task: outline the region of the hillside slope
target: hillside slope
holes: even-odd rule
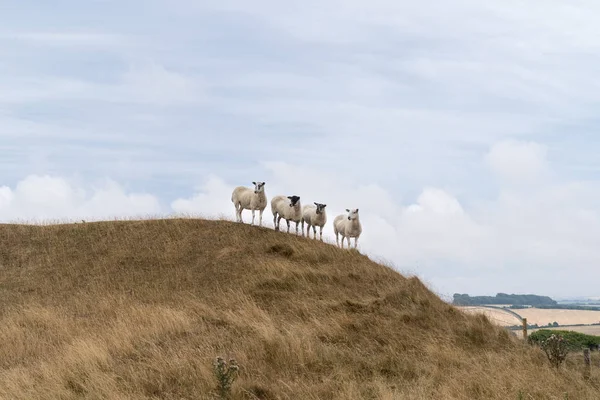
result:
[[[0,399],[210,399],[216,383],[210,366],[216,356],[235,357],[241,366],[240,376],[234,385],[234,399],[516,399],[519,391],[535,399],[563,399],[566,391],[571,399],[600,399],[597,371],[587,385],[578,372],[550,370],[541,352],[526,347],[483,317],[467,316],[434,296],[418,279],[409,279],[355,252],[282,233],[230,222],[192,219],[89,223],[49,226],[0,225]]]

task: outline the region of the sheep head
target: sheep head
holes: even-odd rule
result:
[[[256,194],[260,193],[264,191],[265,182],[254,182],[254,181],[252,182],[255,188],[254,189],[254,193]]]
[[[314,202],[314,203],[316,207],[316,213],[319,214],[323,213],[325,209],[326,205],[327,204],[323,204]]]
[[[295,205],[299,202],[300,198],[299,196],[294,195],[292,196],[288,196],[288,198],[290,201],[290,202],[289,206],[292,207],[297,206]]]
[[[359,210],[358,208],[356,209],[346,209],[347,214],[348,212],[347,219],[350,220],[354,220],[358,219],[359,215],[358,214]]]

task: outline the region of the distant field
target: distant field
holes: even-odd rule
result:
[[[546,309],[528,308],[526,309],[518,309],[513,311],[525,318],[530,325],[536,324],[540,326],[548,325],[550,323],[556,322],[560,325],[592,324],[600,322],[600,311],[565,310],[559,309]],[[458,308],[469,313],[482,313],[488,316],[494,323],[505,326],[519,325],[521,322],[517,317],[502,309],[494,309],[481,306],[462,306]],[[567,327],[571,330],[584,333],[600,335],[600,326],[595,326],[573,327]],[[555,329],[563,329],[560,326]]]
[[[481,313],[485,314],[491,321],[499,325],[504,326],[508,326],[517,325],[521,324],[521,320],[512,314],[504,310],[498,309],[494,309],[481,306],[460,306],[459,309],[470,314]]]
[[[560,330],[573,331],[582,333],[590,335],[600,336],[600,326],[597,325],[593,326],[575,326],[571,327],[567,326],[563,327],[544,327],[540,329],[547,329]],[[514,332],[518,337],[522,337],[522,330],[515,330]],[[538,329],[531,329],[527,332],[530,334],[538,330]]]
[[[582,324],[591,324],[600,322],[600,311],[565,310],[559,309],[545,309],[529,308],[523,309],[515,310],[518,314],[527,319],[528,324],[546,325],[550,323],[556,322],[561,325]]]

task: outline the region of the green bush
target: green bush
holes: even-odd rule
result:
[[[561,335],[566,340],[568,349],[571,351],[578,351],[587,348],[594,350],[597,349],[600,344],[600,336],[594,336],[572,331],[559,330],[541,329],[528,336],[529,342],[539,345],[553,334]]]

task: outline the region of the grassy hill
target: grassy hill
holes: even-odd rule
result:
[[[600,399],[599,376],[595,370],[591,382],[586,384],[574,364],[558,372],[550,370],[542,352],[527,346],[481,316],[466,316],[431,293],[417,278],[409,279],[352,251],[274,231],[225,221],[171,220],[87,223],[49,226],[0,225],[0,399],[211,399],[216,382],[211,364],[216,356],[238,359],[241,374],[233,386],[233,399],[517,399],[520,390],[526,399],[564,399],[565,391],[571,399]]]

